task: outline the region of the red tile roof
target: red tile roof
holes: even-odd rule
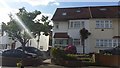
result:
[[[52,20],[55,21],[60,21],[69,20],[82,19],[97,18],[118,18],[120,16],[120,12],[119,9],[120,11],[120,6],[95,6],[97,7],[93,6],[95,7],[81,7],[67,8],[57,8],[56,12],[55,13],[53,16]],[[62,13],[66,13],[66,15],[62,15]]]
[[[69,35],[66,33],[55,33],[54,38],[69,38]]]

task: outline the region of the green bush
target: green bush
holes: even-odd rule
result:
[[[51,51],[52,57],[55,58],[62,58],[66,55],[64,51],[65,50],[62,50],[58,48],[52,48]]]
[[[77,57],[73,54],[67,54],[62,58],[65,60],[77,60]]]

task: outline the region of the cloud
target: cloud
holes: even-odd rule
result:
[[[52,2],[56,3],[57,6],[59,4],[55,1],[57,0],[21,0],[21,2],[25,2],[28,3],[33,6],[44,5],[46,6],[47,5]]]
[[[58,2],[53,2],[52,5],[56,5],[59,6],[61,4]]]

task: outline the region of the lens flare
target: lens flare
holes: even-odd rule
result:
[[[35,46],[36,44],[37,46],[37,41],[35,41],[35,40],[29,29],[28,30],[27,25],[26,27],[24,23],[14,12],[13,14],[14,11],[6,4],[8,3],[6,3],[2,0],[0,0],[0,4],[2,4],[6,9],[7,7],[17,22],[18,25],[23,28],[28,35],[33,39],[34,39]]]

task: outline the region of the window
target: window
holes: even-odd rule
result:
[[[100,24],[99,21],[96,21],[96,28],[100,28]]]
[[[40,46],[40,49],[43,50],[43,46]]]
[[[109,28],[109,21],[105,21],[105,27],[108,28]]]
[[[61,14],[64,16],[68,14],[65,12]]]
[[[73,45],[76,45],[74,46],[79,45],[80,45],[80,39],[74,39],[73,41]]]
[[[108,43],[109,47],[112,47],[112,40],[108,40]]]
[[[103,47],[103,40],[100,40],[100,46]]]
[[[83,24],[86,22],[82,21],[77,21],[79,20],[75,21],[70,21],[70,27],[68,28],[78,28],[86,26]]]
[[[73,28],[73,22],[71,22],[71,26],[69,27]]]
[[[56,29],[59,29],[59,23],[56,23],[55,26]]]
[[[84,21],[80,22],[82,23],[82,27],[85,27],[85,22]]]
[[[100,8],[99,10],[102,11],[106,11],[108,9],[104,8]]]
[[[116,39],[97,39],[96,42],[96,46],[99,47],[114,47],[118,46],[118,40]]]
[[[96,23],[96,28],[112,28],[112,21],[108,20],[97,20]]]
[[[116,47],[118,43],[118,41],[119,40],[115,39],[113,41],[113,47]]]
[[[79,13],[80,11],[81,10],[77,10],[75,11]]]
[[[66,39],[55,39],[55,44],[60,45],[67,45],[68,44],[68,40]]]
[[[99,47],[100,45],[100,40],[96,40],[96,46]]]
[[[78,21],[74,22],[74,28],[80,28],[80,23],[81,22]]]

